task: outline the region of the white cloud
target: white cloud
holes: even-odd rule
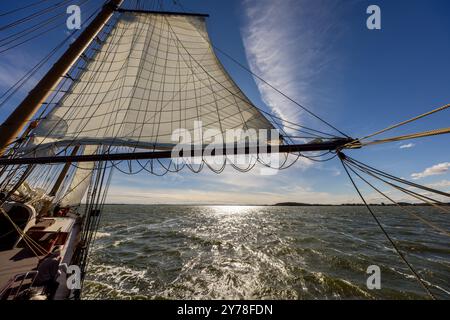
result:
[[[434,183],[429,184],[425,185],[430,188],[445,188],[450,187],[450,180],[444,180]]]
[[[411,143],[403,145],[402,146],[401,144],[400,149],[407,149],[415,147],[415,144]]]
[[[444,162],[446,163],[442,163],[438,164],[426,169],[422,172],[418,173],[414,173],[410,176],[415,180],[416,180],[424,178],[430,176],[438,175],[442,175],[447,173],[450,167],[450,162]]]
[[[317,89],[312,82],[321,75],[323,70],[333,63],[337,53],[332,51],[333,43],[337,38],[336,24],[341,23],[337,2],[320,0],[315,1],[297,0],[285,0],[281,1],[265,0],[246,0],[244,4],[247,21],[242,31],[244,44],[250,67],[254,72],[289,96],[306,105],[310,105],[324,94],[313,93]],[[256,79],[263,101],[280,117],[295,123],[300,123],[299,108],[266,85]],[[287,133],[291,133],[287,128]]]

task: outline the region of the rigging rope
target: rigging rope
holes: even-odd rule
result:
[[[399,127],[410,123],[428,116],[441,111],[445,110],[450,107],[450,103],[441,107],[437,108],[433,110],[420,115],[408,120],[402,122],[391,126],[387,128],[374,133],[358,140],[364,140],[375,136],[381,134]]]
[[[250,69],[229,54],[222,50],[216,46],[211,42],[211,46],[216,50],[225,56],[233,62],[238,66],[262,82],[282,96],[296,105],[300,108],[320,121],[336,131],[345,137],[350,138],[349,136],[313,112],[308,108],[298,102],[276,87],[259,75],[255,73]],[[179,1],[174,1],[175,5],[178,5],[184,13],[189,13]]]
[[[429,296],[434,300],[436,300],[436,298],[425,283],[424,281],[414,268],[408,261],[403,253],[399,249],[396,244],[387,232],[375,214],[372,209],[368,204],[365,199],[355,182],[353,178],[348,170],[346,165],[344,161],[345,155],[339,152],[339,157],[344,169],[348,176],[353,186],[376,223],[385,236],[391,244],[396,252],[403,261],[408,267],[414,276],[417,280],[422,286]]]
[[[450,127],[448,128],[444,128],[438,129],[422,132],[411,134],[394,137],[378,140],[368,142],[364,143],[360,143],[356,142],[357,145],[358,144],[362,146],[368,146],[381,144],[400,141],[414,139],[427,137],[440,135],[449,134],[450,132]],[[350,147],[355,144],[355,142],[353,142],[348,145]]]
[[[397,177],[382,171],[363,163],[347,155],[346,154],[346,159],[352,163],[367,170],[374,172],[391,180],[392,180],[417,188],[434,193],[442,195],[448,197],[450,197],[450,193],[448,193],[417,184],[413,182]]]
[[[10,35],[4,38],[0,39],[0,46],[1,50],[0,53],[3,53],[13,49],[26,43],[30,41],[38,38],[42,35],[46,34],[55,29],[61,26],[61,23],[65,21],[66,12],[57,13],[57,14],[42,21],[39,21],[35,24],[31,26]],[[84,7],[89,0],[84,0],[79,3],[79,6],[84,10],[89,10]],[[50,25],[56,21],[56,25],[52,26],[41,32],[34,34],[32,34]],[[18,43],[16,42],[22,39],[26,39]],[[63,18],[61,22],[60,17]]]
[[[109,178],[105,179],[106,170],[109,169],[116,168],[122,171],[122,170],[118,168],[121,163],[112,162],[109,168],[105,162],[105,164],[96,168],[97,172],[94,183],[91,182],[93,190],[89,190],[90,203],[88,203],[89,215],[91,215],[93,211],[98,209],[105,201],[107,188],[103,190],[104,180],[107,180],[106,186],[108,186],[110,182],[111,172]],[[354,186],[358,192],[364,203],[383,232],[394,248],[402,259],[408,266],[415,276],[420,282],[430,296],[435,298],[423,281],[406,259],[406,258],[398,249],[395,243],[389,236],[380,222],[365,200],[360,191],[359,191],[348,170],[349,169],[355,174],[392,202],[396,202],[377,189],[353,170],[351,162],[346,159],[344,161],[341,157],[341,161]],[[170,160],[169,164],[167,165],[158,159],[157,163],[165,170],[164,174],[171,172],[178,172],[186,166],[193,172],[200,172],[205,164],[214,172],[219,173],[224,171],[227,162],[227,158],[224,159],[223,166],[219,169],[214,169],[202,155],[202,161],[199,168],[195,168],[189,163],[184,163],[179,168],[179,164]],[[450,128],[446,129],[442,129],[409,135],[380,140],[366,143],[365,145],[396,141],[440,134],[448,133],[450,132]],[[303,109],[344,136],[348,137],[348,136],[295,101],[254,73],[251,70],[247,69],[247,71],[283,96]],[[291,154],[285,154],[286,158],[282,165],[278,169],[286,168],[291,166],[302,156],[314,161],[328,161],[335,158],[339,154],[335,153],[330,159],[315,159],[331,154],[328,151],[327,153],[315,156],[306,157],[300,153],[291,155],[297,156],[297,159],[287,166],[285,168],[288,158]],[[431,114],[446,109],[449,105],[445,106],[397,125],[393,126],[361,139],[361,140],[366,139],[393,129]],[[272,167],[263,161],[258,155],[255,162],[251,161],[247,168],[240,168],[232,163],[232,165],[237,171],[246,172],[254,168],[257,162],[270,168]],[[90,231],[91,228],[96,231],[87,235],[85,239],[89,244],[95,236],[95,234],[100,220],[99,218],[89,222],[86,232]],[[154,170],[154,161],[152,160],[143,164],[139,161],[136,162],[140,167],[139,173],[144,170],[152,173],[153,174],[157,174]],[[449,235],[449,233],[432,223],[427,221],[421,217],[412,213],[413,217],[414,216],[434,229]],[[301,129],[296,129],[300,133],[302,129],[309,130],[321,134],[336,137],[329,134],[316,130],[291,123]],[[213,46],[217,50],[229,58],[242,67],[247,68],[219,49]],[[290,136],[286,135],[287,138],[294,139],[302,139],[307,138],[300,136]],[[401,188],[400,190],[404,192],[413,192],[392,184],[390,186]],[[130,174],[133,170],[131,160],[128,164]],[[211,88],[211,77],[214,81],[218,80],[208,73]],[[120,98],[114,100],[114,104],[117,104]],[[304,131],[302,132],[314,135],[314,133]],[[109,152],[111,148],[110,146],[105,152]],[[160,111],[166,106],[161,106]],[[282,121],[286,121],[284,119],[278,118]],[[318,139],[323,137],[317,135]],[[77,99],[82,99],[80,95]],[[262,113],[269,114],[261,110]],[[47,170],[47,174],[49,174],[50,170]],[[184,48],[189,55],[191,54]],[[220,116],[219,118],[219,124],[221,121]],[[171,37],[168,39],[174,41]],[[190,67],[192,68],[192,59]],[[122,82],[125,80],[122,76]],[[119,94],[118,90],[115,94]],[[159,124],[161,124],[161,118],[160,119]],[[146,168],[150,165],[150,169]],[[193,60],[198,63],[194,58]],[[71,142],[74,143],[75,139]],[[405,210],[401,205],[400,207]],[[161,117],[161,113],[158,115]],[[147,79],[148,84],[149,79]],[[315,137],[307,137],[311,138]]]
[[[77,134],[73,139],[72,143],[74,143],[75,142],[77,137],[78,137],[78,135],[81,131],[80,129]],[[81,95],[77,97],[77,99],[82,97],[81,96]],[[87,124],[86,123],[82,125],[83,127]],[[123,82],[124,78],[124,77],[121,77]],[[90,84],[88,83],[90,82],[86,82],[86,85]],[[117,99],[113,101],[116,103],[117,101]],[[95,94],[99,92],[93,92]],[[192,167],[189,168],[192,170]],[[198,62],[194,60],[196,59],[193,60],[198,63]],[[116,92],[117,94],[117,89]],[[60,117],[63,118],[65,117]],[[196,171],[198,170],[193,170]],[[123,87],[122,85],[121,87]],[[69,111],[68,109],[67,111]],[[76,119],[75,117],[74,119]],[[170,25],[169,26],[170,28]]]
[[[0,18],[1,17],[15,13],[20,11],[23,10],[39,5],[45,2],[50,1],[48,0],[42,0],[34,3],[32,3],[28,5],[14,9],[10,11],[0,14]]]
[[[29,248],[36,257],[39,258],[40,256],[48,254],[49,252],[45,250],[42,246],[29,236],[23,231],[21,229],[11,218],[2,207],[0,207],[0,211],[6,219],[10,222],[14,229],[24,241]]]
[[[0,100],[5,99],[0,102],[0,108],[2,108],[24,85],[51,59],[53,55],[54,55],[78,32],[78,30],[74,30],[62,41],[47,55],[40,61],[28,72],[5,92],[0,96]],[[88,17],[86,21],[89,21],[96,15],[94,14],[99,10],[97,9]]]
[[[63,0],[56,4],[50,6],[37,12],[33,13],[33,14],[15,21],[3,26],[0,26],[0,31],[3,31],[11,28],[33,19],[37,17],[41,16],[49,12],[51,12],[58,8],[63,6],[69,3],[72,0]]]
[[[399,186],[395,184],[382,179],[371,172],[364,169],[358,168],[358,169],[376,179],[381,181],[398,190],[418,200],[434,207],[445,213],[449,213],[450,211],[442,206],[440,206],[445,204],[429,197],[417,193]],[[440,204],[442,205],[437,205]]]
[[[374,190],[404,211],[418,219],[436,231],[450,237],[450,232],[435,224],[425,219],[412,211],[401,205],[383,192],[368,181],[357,172],[350,166],[348,168],[357,176]],[[346,162],[348,165],[347,161]]]

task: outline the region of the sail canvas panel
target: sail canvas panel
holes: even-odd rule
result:
[[[172,139],[173,132],[178,129],[185,129],[193,133],[195,122],[201,122],[202,130],[215,129],[225,141],[227,129],[273,129],[272,125],[249,100],[235,84],[216,57],[208,36],[205,20],[203,16],[165,15],[146,13],[127,12],[123,13],[103,44],[100,50],[96,53],[70,91],[46,118],[34,132],[34,143],[41,145],[56,144],[60,145],[75,144],[102,144],[132,146],[140,148],[152,148],[169,147],[177,144]],[[192,133],[194,143],[208,143],[201,137],[197,137]]]

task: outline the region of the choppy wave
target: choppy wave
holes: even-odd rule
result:
[[[103,221],[94,243],[84,293],[84,299],[418,299],[427,298],[426,294],[363,209],[358,207],[227,207],[139,206],[107,206]],[[450,299],[450,254],[448,238],[420,226],[395,208],[378,208],[380,218],[399,246],[437,297],[445,299]],[[371,265],[378,265],[382,272],[382,290],[368,290],[366,285],[367,275],[366,270]],[[444,228],[450,229],[449,222],[441,215],[435,215],[431,208],[421,208],[423,216]]]
[[[97,232],[95,235],[95,239],[99,239],[104,237],[108,237],[112,235],[111,234],[106,232]]]

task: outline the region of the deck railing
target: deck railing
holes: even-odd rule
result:
[[[18,274],[11,278],[4,287],[0,290],[0,300],[15,300],[21,292],[27,279],[32,279],[27,288],[32,288],[38,274],[38,271],[29,271],[25,273]]]

